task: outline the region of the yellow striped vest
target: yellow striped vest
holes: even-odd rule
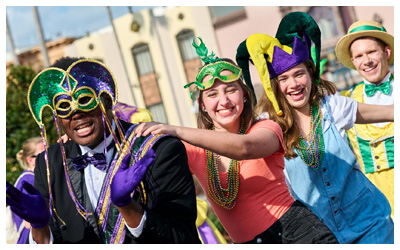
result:
[[[354,124],[354,127],[346,131],[349,142],[364,173],[371,173],[376,172],[390,168],[394,168],[394,121],[381,128],[368,124]],[[350,90],[341,92],[341,95],[347,96],[352,98],[359,102],[364,103],[363,98],[364,82],[362,82]]]

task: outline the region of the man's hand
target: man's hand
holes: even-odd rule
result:
[[[132,156],[128,152],[121,162],[120,166],[113,179],[111,185],[111,200],[116,206],[121,207],[128,205],[132,200],[131,194],[139,184],[148,168],[153,162],[155,157],[155,152],[150,148],[147,153],[139,160],[133,166],[129,167],[130,160]]]
[[[38,190],[26,181],[22,181],[22,187],[26,190],[28,194],[21,192],[8,182],[6,182],[6,202],[14,213],[26,221],[30,223],[33,228],[39,229],[44,227],[48,224],[49,216],[49,211],[45,200]]]

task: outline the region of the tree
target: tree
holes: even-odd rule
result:
[[[6,104],[6,180],[13,184],[23,170],[21,168],[16,160],[16,155],[19,150],[22,149],[22,145],[28,138],[41,135],[39,126],[38,125],[32,116],[28,106],[27,97],[29,86],[36,74],[30,67],[22,66],[10,66],[10,72],[7,77]],[[48,108],[43,111],[43,121],[46,127],[46,135],[49,143],[58,140],[57,132],[55,124],[53,120],[51,110]]]

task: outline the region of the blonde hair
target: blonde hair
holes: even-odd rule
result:
[[[27,139],[24,143],[22,149],[16,154],[16,158],[20,166],[25,170],[29,169],[30,166],[29,165],[26,159],[26,158],[35,154],[37,144],[42,143],[42,138],[40,137],[34,137]]]
[[[272,89],[281,109],[283,112],[283,116],[279,117],[276,113],[272,104],[264,92],[257,105],[255,110],[257,114],[261,114],[263,112],[268,112],[270,119],[278,123],[282,129],[285,153],[285,158],[293,158],[297,156],[293,148],[299,145],[300,130],[296,122],[293,110],[280,90],[278,84],[277,77],[271,78]],[[313,61],[308,60],[304,63],[312,80],[309,102],[310,105],[314,104],[319,105],[323,98],[326,94],[330,95],[336,93],[337,89],[334,83],[320,78],[320,82],[316,84],[314,77],[315,67]]]

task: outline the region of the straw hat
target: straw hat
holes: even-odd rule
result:
[[[341,38],[337,44],[335,49],[336,55],[339,60],[343,64],[347,67],[355,70],[355,67],[351,60],[350,51],[350,46],[353,41],[358,38],[363,37],[373,37],[378,39],[382,41],[387,45],[391,47],[391,54],[387,64],[392,65],[394,61],[394,38],[391,34],[387,33],[385,28],[379,23],[372,21],[359,21],[352,24],[349,28],[347,34]]]

